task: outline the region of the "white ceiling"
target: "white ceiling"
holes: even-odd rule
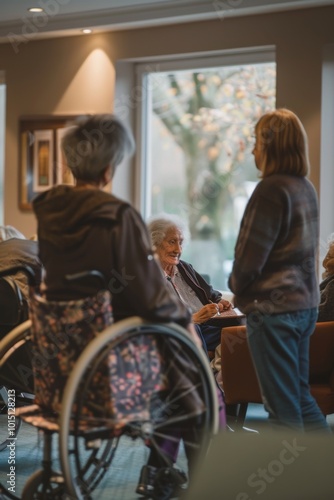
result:
[[[191,0],[47,0],[0,0],[0,43],[10,43],[13,36],[20,37],[39,38],[56,37],[80,34],[82,28],[91,28],[96,32],[107,31],[195,20],[210,19],[267,12],[279,11],[291,9],[330,5],[334,5],[334,0]],[[44,7],[44,14],[32,14],[27,11],[28,7]]]

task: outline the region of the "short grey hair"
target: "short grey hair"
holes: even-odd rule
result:
[[[153,247],[159,248],[165,238],[167,234],[170,229],[177,229],[183,235],[185,242],[188,238],[188,233],[189,231],[187,225],[180,217],[176,215],[166,214],[161,214],[150,218],[147,222],[148,231],[150,235]]]
[[[68,166],[75,178],[86,181],[98,180],[108,165],[111,165],[114,173],[115,169],[122,161],[125,156],[133,154],[134,148],[134,141],[132,133],[112,114],[102,114],[86,117],[79,118],[64,136],[62,140],[62,147],[66,160]]]

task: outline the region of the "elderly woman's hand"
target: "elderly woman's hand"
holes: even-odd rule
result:
[[[219,313],[223,313],[224,311],[231,310],[233,307],[232,303],[227,300],[223,299],[221,299],[217,304],[219,308]]]
[[[206,322],[218,313],[219,313],[219,305],[214,303],[211,303],[204,305],[200,310],[193,314],[192,318],[194,323],[200,324]]]

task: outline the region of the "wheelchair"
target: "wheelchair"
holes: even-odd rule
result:
[[[5,270],[0,273],[0,384],[0,408],[1,414],[6,414],[8,406],[8,387],[15,391],[15,398],[18,405],[31,404],[33,396],[33,386],[32,367],[29,358],[29,332],[31,324],[28,318],[28,310],[27,303],[23,296],[19,287],[13,278],[7,275],[9,270]],[[7,445],[7,436],[4,441],[1,435],[0,442],[0,451],[4,450]],[[20,420],[16,418],[15,438],[17,434],[20,426]],[[12,268],[11,271],[15,274],[19,268]]]
[[[1,415],[8,412],[9,389],[15,391],[16,406],[24,406],[32,403],[34,396],[34,391],[32,367],[29,354],[31,320],[27,320],[13,329],[0,343],[0,387],[1,409]],[[15,422],[15,433],[12,437],[17,437],[21,423],[20,419],[17,418]],[[3,441],[3,434],[0,440],[0,452],[6,448],[8,435]]]
[[[19,408],[17,415],[24,421],[42,431],[44,444],[42,468],[30,476],[22,491],[22,499],[85,499],[102,498],[125,499],[138,498],[135,492],[141,468],[145,465],[152,450],[158,456],[163,474],[160,479],[162,483],[173,480],[175,470],[182,470],[191,478],[193,468],[203,457],[218,426],[218,410],[215,382],[206,356],[194,343],[187,331],[175,324],[152,324],[136,316],[104,327],[88,344],[69,368],[69,374],[59,401],[58,411],[47,411],[37,404]],[[75,322],[60,335],[64,343],[58,346],[57,356],[65,349],[71,350],[70,342],[76,337]],[[13,346],[24,334],[19,331],[11,334]],[[89,326],[94,320],[88,307],[84,323]],[[41,318],[45,318],[43,306],[49,307],[50,303],[39,301],[38,310],[42,311]],[[56,328],[53,321],[43,322],[43,328]],[[158,498],[170,498],[176,494],[163,492]],[[176,464],[172,458],[171,447],[177,457]],[[35,396],[38,401],[38,384],[35,384]],[[56,436],[58,445],[55,451],[53,444]],[[32,344],[32,355],[37,355]],[[56,307],[54,313],[59,316],[59,311]],[[8,493],[8,498],[18,498]],[[32,313],[33,324],[37,320]],[[60,470],[54,469],[54,462]]]

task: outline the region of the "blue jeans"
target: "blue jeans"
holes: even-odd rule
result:
[[[303,310],[271,315],[262,315],[250,314],[247,318],[247,337],[250,350],[256,370],[261,389],[264,404],[272,423],[276,425],[283,426],[302,431],[316,431],[321,430],[330,432],[330,428],[310,392],[309,385],[309,344],[310,336],[314,330],[317,317],[317,307],[309,310]]]

